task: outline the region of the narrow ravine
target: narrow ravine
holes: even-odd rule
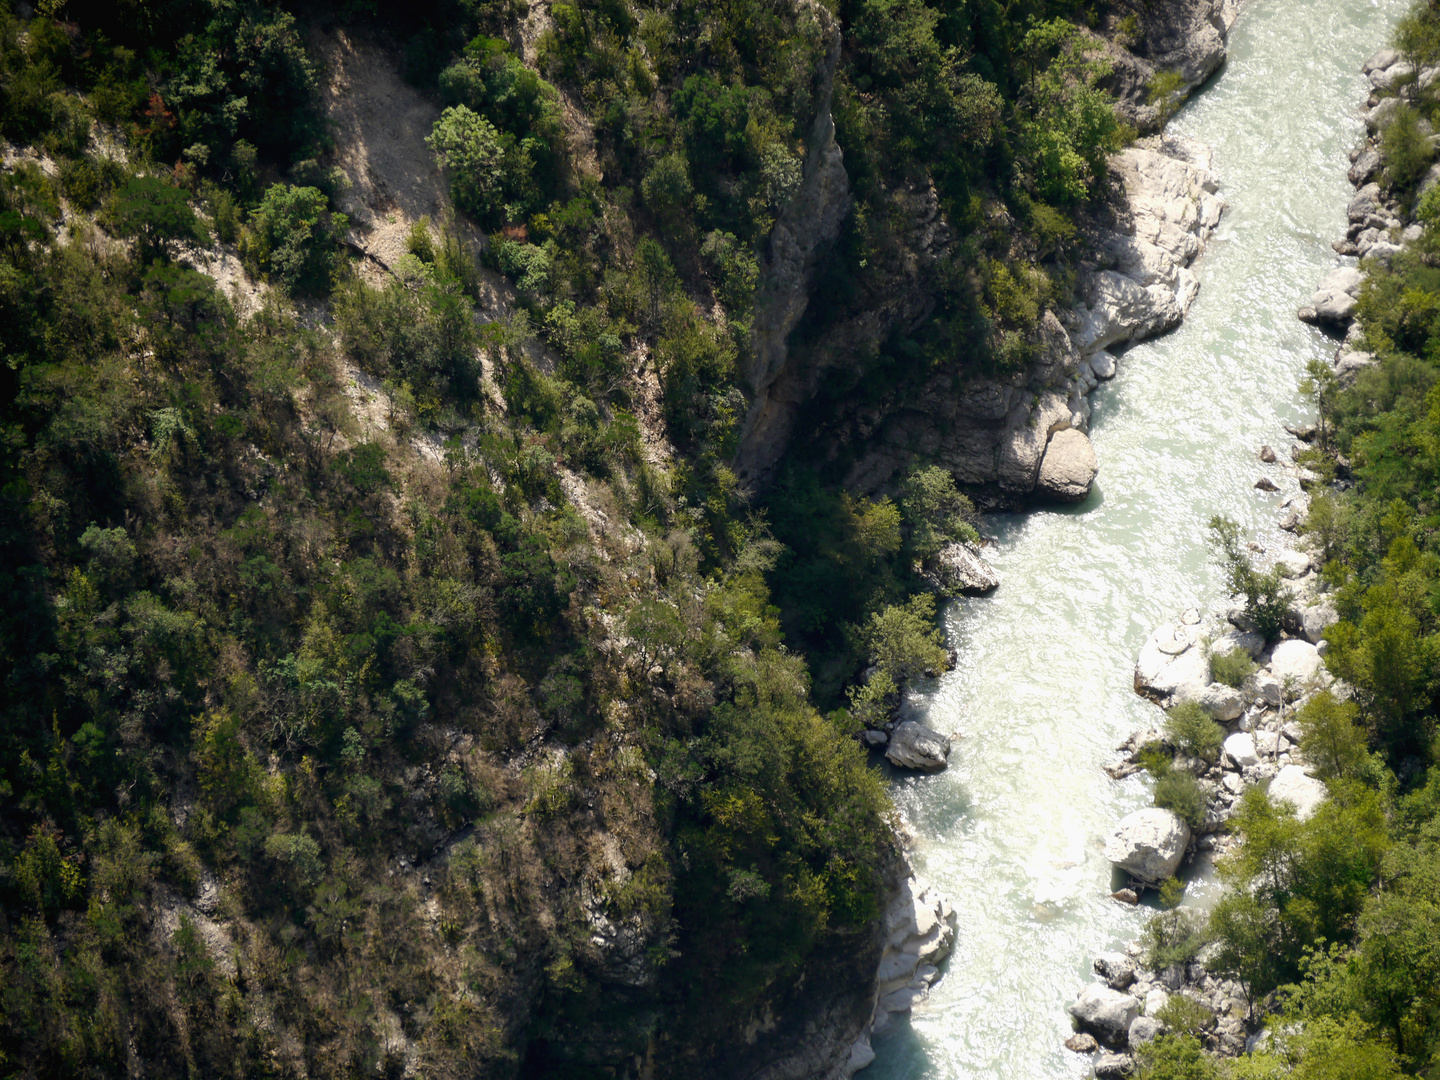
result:
[[[1198,267],[1203,290],[1180,331],[1125,353],[1116,382],[1096,393],[1092,435],[1102,467],[1095,494],[1075,509],[996,519],[989,525],[1000,541],[989,553],[1005,583],[991,599],[959,601],[948,611],[948,630],[961,662],[919,704],[931,728],[960,734],[946,774],[894,780],[893,795],[916,831],[916,867],[953,899],[960,913],[959,939],[943,980],[912,1018],[875,1042],[878,1057],[865,1077],[1028,1079],[1087,1075],[1089,1062],[1060,1046],[1071,1029],[1064,1009],[1088,977],[1094,952],[1136,938],[1148,913],[1109,900],[1111,869],[1099,854],[1103,835],[1118,818],[1149,801],[1149,783],[1142,775],[1116,784],[1101,771],[1119,741],[1154,718],[1154,708],[1132,692],[1134,658],[1150,629],[1190,605],[1211,609],[1223,603],[1221,581],[1210,563],[1203,526],[1212,514],[1227,513],[1263,543],[1293,482],[1275,496],[1253,491],[1259,445],[1289,446],[1280,424],[1309,416],[1296,387],[1307,359],[1332,354],[1335,345],[1295,319],[1320,276],[1338,261],[1328,244],[1345,230],[1347,151],[1358,139],[1365,83],[1359,65],[1387,39],[1407,0],[1248,0],[1232,33],[1229,66],[1173,121],[1172,129],[1210,144],[1229,210]]]

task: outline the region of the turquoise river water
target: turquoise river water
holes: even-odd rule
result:
[[[1295,485],[1256,461],[1260,444],[1289,449],[1281,422],[1309,417],[1296,387],[1307,359],[1332,354],[1335,347],[1294,317],[1324,272],[1339,262],[1329,246],[1345,229],[1347,151],[1358,141],[1366,82],[1358,70],[1407,7],[1405,0],[1247,0],[1232,32],[1228,65],[1172,122],[1172,129],[1210,144],[1228,211],[1197,266],[1202,289],[1182,329],[1124,353],[1117,378],[1095,392],[1092,437],[1101,466],[1096,491],[1076,508],[993,519],[988,527],[1000,540],[988,553],[1004,582],[991,598],[957,601],[947,612],[947,629],[961,664],[922,695],[927,724],[959,735],[946,773],[894,779],[893,796],[916,830],[916,867],[955,901],[960,920],[957,946],[930,1001],[880,1039],[864,1080],[1035,1080],[1088,1075],[1088,1061],[1060,1046],[1071,1030],[1065,1008],[1088,979],[1093,954],[1137,938],[1148,913],[1109,901],[1111,870],[1099,852],[1105,833],[1122,815],[1150,802],[1144,776],[1113,782],[1102,771],[1118,743],[1157,714],[1131,690],[1134,660],[1149,630],[1193,605],[1211,611],[1225,602],[1205,541],[1204,524],[1213,513],[1229,514],[1263,543],[1272,536],[1280,501]],[[1277,477],[1282,493],[1266,496],[1251,487],[1263,471]]]

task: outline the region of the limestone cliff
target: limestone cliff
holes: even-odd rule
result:
[[[776,389],[776,380],[786,373],[789,356],[788,338],[807,308],[817,267],[826,246],[834,241],[851,203],[842,150],[836,142],[831,107],[836,67],[840,57],[841,37],[835,18],[821,4],[810,4],[826,33],[826,51],[818,73],[817,111],[810,134],[800,189],[775,223],[754,318],[753,346],[743,373],[753,395],[743,429],[736,470],[742,479],[754,479],[777,461],[788,439],[795,408]]]
[[[1044,312],[1030,343],[1039,359],[1031,368],[1000,378],[979,378],[960,368],[943,366],[918,385],[887,387],[879,399],[832,400],[824,415],[806,417],[810,455],[845,463],[844,483],[854,491],[877,492],[913,458],[945,464],[982,504],[1001,506],[1083,499],[1099,466],[1086,436],[1089,391],[1116,370],[1108,348],[1163,333],[1180,322],[1199,288],[1190,267],[1223,209],[1204,148],[1177,140],[1150,139],[1117,154],[1111,164],[1112,191],[1082,229],[1083,248],[1075,309]],[[900,246],[881,289],[876,287],[860,310],[810,332],[804,343],[791,340],[812,298],[818,272],[852,202],[829,108],[840,33],[827,21],[830,38],[801,191],[775,227],[755,322],[755,347],[745,372],[753,394],[734,463],[741,479],[757,487],[765,485],[790,442],[797,421],[825,385],[859,381],[866,363],[889,335],[911,333],[929,317],[936,304],[933,270],[954,255],[956,239],[933,185],[921,180],[888,193],[891,219],[902,222]],[[1153,126],[1160,113],[1143,92],[1157,71],[1176,71],[1181,95],[1203,82],[1223,61],[1235,0],[1174,0],[1147,8],[1134,53],[1106,40],[1120,112],[1139,126]],[[1003,209],[992,208],[988,227],[1003,231],[1011,225]]]

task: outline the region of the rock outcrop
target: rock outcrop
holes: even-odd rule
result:
[[[926,560],[922,573],[923,578],[935,592],[946,597],[961,595],[983,595],[994,591],[1000,584],[999,575],[984,558],[974,544],[956,542],[945,545],[933,558]]]
[[[1115,358],[1109,349],[1171,330],[1184,318],[1200,287],[1191,267],[1219,220],[1225,206],[1210,168],[1210,151],[1192,140],[1146,139],[1113,157],[1110,168],[1119,194],[1110,210],[1087,226],[1086,241],[1102,262],[1081,273],[1075,309],[1043,314],[1034,336],[1039,359],[1032,369],[1006,378],[962,379],[943,371],[878,417],[854,418],[840,433],[841,440],[858,446],[859,453],[844,482],[853,490],[874,492],[917,457],[943,466],[982,503],[998,507],[1077,501],[1088,496],[1099,466],[1087,434],[1091,410],[1087,397],[1101,381],[1115,375]]]
[[[940,771],[946,767],[951,746],[950,739],[915,721],[908,720],[898,723],[890,734],[885,756],[893,764],[900,767],[926,772]]]
[[[986,506],[1013,508],[1036,503],[1078,501],[1088,495],[1100,464],[1088,442],[1089,392],[1116,373],[1111,348],[1166,332],[1181,321],[1199,289],[1191,266],[1223,211],[1206,149],[1190,140],[1154,137],[1130,146],[1111,161],[1112,199],[1082,225],[1081,243],[1088,256],[1080,268],[1075,310],[1044,311],[1028,345],[1036,360],[1029,368],[996,378],[977,378],[972,370],[941,368],[925,384],[907,384],[879,401],[839,401],[815,437],[820,453],[853,461],[844,481],[851,491],[877,493],[916,458],[943,465]],[[772,233],[756,307],[753,353],[743,364],[752,395],[735,458],[736,474],[753,487],[767,483],[792,433],[797,412],[815,397],[826,371],[838,368],[853,377],[896,327],[915,327],[928,318],[935,303],[928,271],[954,256],[955,234],[945,219],[937,190],[925,180],[889,194],[905,240],[895,273],[874,304],[817,329],[796,346],[791,339],[810,302],[816,271],[851,204],[848,180],[829,111],[838,36],[831,16],[820,15],[832,43],[819,75],[819,108],[809,137],[800,193],[781,213]],[[1143,59],[1131,69],[1136,94],[1158,70],[1179,71],[1187,87],[1201,82],[1222,62],[1234,0],[1166,1],[1146,8]],[[1006,210],[995,208],[993,227],[1006,228]]]
[[[826,52],[818,73],[817,112],[810,132],[799,191],[779,216],[770,236],[769,254],[755,307],[753,345],[743,373],[753,395],[742,430],[735,470],[742,480],[753,480],[767,472],[778,460],[789,438],[795,410],[794,403],[773,392],[789,358],[788,338],[808,306],[816,268],[826,247],[834,241],[851,204],[848,179],[831,112],[835,72],[841,49],[840,29],[833,16],[819,2],[809,4],[827,34]]]
[[[1118,112],[1142,133],[1156,131],[1180,102],[1209,78],[1226,60],[1228,33],[1238,13],[1238,0],[1156,0],[1145,7],[1143,25],[1137,26],[1136,40],[1123,42],[1128,48],[1112,48],[1106,53],[1113,71],[1103,84],[1116,95]],[[1151,101],[1151,90],[1161,72],[1178,78],[1178,82],[1165,100]],[[1113,17],[1117,21],[1127,9],[1117,8]]]
[[[888,901],[883,921],[886,938],[876,979],[874,1003],[870,1018],[850,1047],[841,1076],[847,1077],[871,1063],[875,1056],[869,1041],[890,1027],[893,1016],[907,1014],[928,999],[930,987],[940,978],[939,966],[953,948],[958,924],[957,915],[949,900],[905,866]]]

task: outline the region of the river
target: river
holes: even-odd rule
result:
[[[1228,65],[1172,122],[1172,129],[1210,144],[1228,211],[1196,268],[1203,286],[1187,320],[1177,332],[1124,353],[1116,380],[1095,391],[1092,433],[1101,469],[1094,494],[1074,509],[996,518],[986,524],[999,541],[987,554],[1004,579],[994,596],[951,604],[945,622],[960,665],[920,696],[926,724],[959,735],[946,773],[893,779],[892,795],[916,831],[916,868],[951,897],[960,913],[957,946],[928,1002],[874,1043],[878,1055],[865,1080],[980,1078],[1018,1080],[1089,1075],[1089,1060],[1061,1047],[1071,1030],[1065,1008],[1086,982],[1094,953],[1136,939],[1149,912],[1110,901],[1111,869],[1099,853],[1105,834],[1121,816],[1149,803],[1150,781],[1142,775],[1114,783],[1102,771],[1118,743],[1159,714],[1131,691],[1134,660],[1148,632],[1192,605],[1211,611],[1226,602],[1206,542],[1204,524],[1216,512],[1231,516],[1262,544],[1273,538],[1279,503],[1296,486],[1255,456],[1265,442],[1284,455],[1291,443],[1280,424],[1312,416],[1296,388],[1307,359],[1332,355],[1334,346],[1294,317],[1324,272],[1338,263],[1328,244],[1345,233],[1347,152],[1359,139],[1366,84],[1358,69],[1408,7],[1406,0],[1248,0],[1231,34]],[[1262,473],[1282,484],[1276,496],[1252,490]]]

